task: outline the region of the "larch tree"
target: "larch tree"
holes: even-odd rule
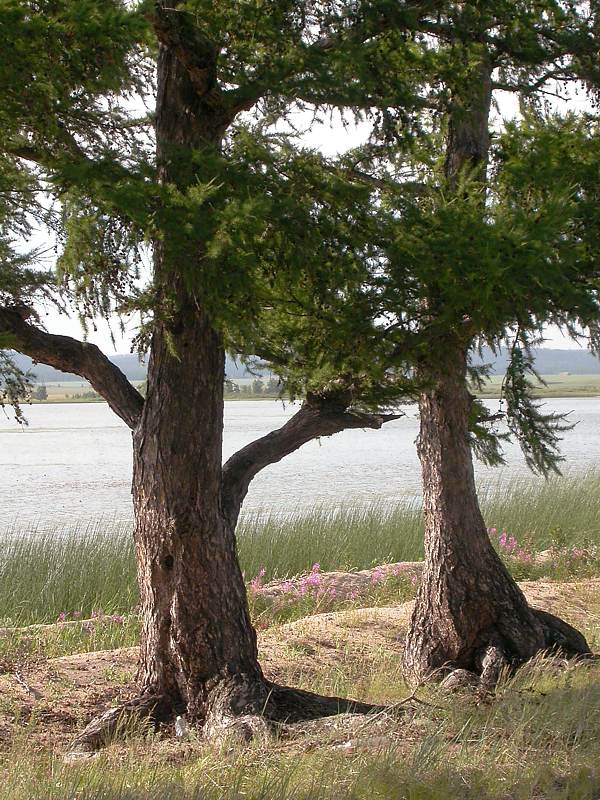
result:
[[[537,122],[521,140],[523,151],[508,156],[501,144],[494,150],[490,118],[494,90],[519,93],[526,109],[545,96],[551,80],[561,85],[583,81],[593,91],[599,87],[597,10],[586,3],[537,2],[512,3],[485,2],[474,4],[454,4],[422,30],[435,40],[436,57],[462,63],[459,74],[436,73],[443,92],[443,163],[440,167],[439,198],[433,210],[421,208],[413,220],[424,235],[418,245],[429,249],[429,269],[422,273],[420,329],[427,347],[415,360],[415,371],[424,384],[419,396],[420,426],[418,449],[422,466],[425,527],[425,567],[403,656],[405,672],[413,683],[455,667],[479,674],[484,687],[494,685],[501,668],[523,662],[538,652],[558,647],[571,656],[590,652],[584,637],[557,617],[531,608],[492,547],[477,500],[470,444],[470,424],[475,412],[468,386],[469,352],[483,340],[494,345],[512,339],[512,359],[503,388],[509,427],[520,439],[529,464],[543,473],[555,468],[560,421],[544,415],[528,397],[529,342],[542,331],[543,323],[554,322],[573,330],[577,322],[591,333],[591,343],[596,346],[599,305],[597,182],[599,160],[591,156],[598,145],[597,123],[593,119],[567,120],[551,137],[552,122]],[[539,161],[516,182],[517,166],[534,149],[545,151],[548,167]],[[402,262],[406,251],[401,232],[396,257]],[[570,160],[559,161],[564,144],[573,152]],[[555,165],[554,184],[546,182],[549,165]]]
[[[3,347],[2,397],[6,403],[27,394],[27,381],[11,364],[9,348],[89,381],[132,431],[134,532],[141,602],[140,697],[88,725],[74,745],[77,748],[96,748],[132,715],[162,720],[183,713],[209,736],[232,725],[249,735],[263,720],[292,720],[366,706],[273,685],[260,668],[244,583],[236,555],[234,525],[250,482],[258,471],[308,441],[349,427],[380,427],[387,417],[354,409],[347,385],[337,383],[308,394],[300,411],[281,429],[249,445],[222,465],[224,349],[259,338],[260,309],[291,301],[295,289],[316,292],[323,277],[338,268],[358,274],[368,256],[368,192],[342,175],[324,173],[318,187],[310,184],[311,158],[305,164],[283,143],[269,136],[270,125],[295,101],[354,107],[358,87],[345,81],[345,66],[371,59],[378,34],[390,23],[387,16],[353,14],[354,3],[157,1],[137,5],[111,0],[9,0],[0,9],[2,263],[0,269],[0,345]],[[47,332],[43,326],[43,302],[73,303],[87,324],[114,310],[144,314],[139,348],[149,350],[148,381],[145,399],[95,345]],[[26,253],[22,244],[39,221],[56,229],[57,272],[40,270],[40,253]],[[139,114],[140,99],[156,98],[155,112]],[[151,252],[151,280],[144,286],[144,258]],[[354,222],[348,208],[364,209]],[[256,115],[244,123],[242,116],[253,108]]]
[[[372,257],[364,266],[363,277],[345,291],[331,284],[327,306],[347,334],[332,345],[324,372],[353,375],[359,351],[363,374],[358,390],[366,405],[393,400],[394,392],[417,400],[420,412],[419,457],[422,465],[425,529],[425,570],[412,617],[403,658],[407,678],[414,683],[458,669],[477,674],[485,686],[492,686],[503,666],[519,664],[540,651],[558,647],[571,656],[590,652],[584,637],[560,619],[531,608],[491,544],[478,503],[472,463],[472,446],[487,460],[501,460],[500,417],[520,442],[528,465],[544,475],[558,467],[561,420],[542,411],[530,397],[531,343],[543,338],[544,324],[555,324],[597,348],[600,313],[598,231],[599,142],[597,117],[592,113],[557,115],[545,101],[566,90],[585,92],[593,103],[600,85],[598,7],[586,2],[490,2],[437,4],[430,15],[407,12],[406,28],[390,31],[379,40],[380,60],[371,64],[365,87],[378,83],[379,95],[370,95],[376,124],[370,145],[344,157],[334,168],[371,187],[379,218]],[[273,341],[262,344],[287,381],[299,391],[307,388],[301,365],[316,356],[323,331],[272,312]],[[470,354],[482,344],[510,346],[511,360],[503,386],[503,412],[492,420],[472,395],[469,382],[484,377],[471,367]],[[493,132],[492,109],[500,91],[520,98],[523,120],[508,124],[502,134]],[[288,352],[277,353],[281,334],[303,344],[296,365]],[[413,102],[400,108],[377,99],[399,95],[409,85]],[[304,338],[289,328],[304,327]]]

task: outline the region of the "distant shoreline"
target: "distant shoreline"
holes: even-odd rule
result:
[[[600,376],[570,376],[571,380],[550,380],[561,376],[544,376],[548,386],[536,388],[533,393],[533,397],[537,399],[564,398],[577,398],[600,397]],[[31,405],[50,404],[78,404],[101,403],[106,402],[102,397],[88,397],[66,396],[54,397],[50,396],[45,400],[31,399]],[[239,395],[226,395],[224,399],[228,402],[236,402],[245,401],[260,402],[278,400],[290,402],[289,397],[269,394],[262,395],[244,394]],[[480,399],[497,400],[501,398],[501,386],[500,381],[494,381],[486,386],[483,391],[473,390],[473,394]],[[574,377],[583,378],[581,382],[574,382]]]

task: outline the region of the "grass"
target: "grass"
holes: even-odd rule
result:
[[[0,625],[12,626],[55,621],[61,612],[89,617],[100,609],[107,614],[130,614],[137,604],[134,558],[129,523],[99,522],[88,526],[51,532],[14,531],[6,535],[0,555]],[[322,507],[288,516],[248,515],[242,518],[238,534],[240,562],[248,580],[264,569],[264,581],[309,572],[316,561],[322,571],[364,569],[381,563],[420,560],[423,556],[421,515],[417,506],[369,506],[334,509]],[[568,547],[600,548],[600,472],[577,477],[558,478],[546,483],[507,483],[483,494],[482,503],[488,525],[506,529],[534,553],[555,546],[562,549]],[[541,566],[519,566],[518,578],[535,577],[555,571],[557,577],[569,577],[569,565],[555,562]]]
[[[132,731],[128,741],[111,745],[97,757],[74,765],[62,762],[64,743],[52,742],[49,726],[63,713],[77,730],[91,710],[72,709],[76,688],[51,664],[44,668],[50,679],[41,700],[27,701],[27,692],[0,695],[0,797],[15,800],[336,800],[593,800],[600,795],[600,661],[566,667],[541,658],[502,680],[496,696],[481,700],[467,694],[449,695],[436,687],[420,688],[417,703],[402,705],[398,714],[306,724],[299,731],[267,743],[259,741],[243,748],[231,741],[218,750],[194,736],[184,742],[142,730]],[[129,524],[99,523],[56,533],[11,532],[0,550],[0,625],[54,622],[62,611],[69,617],[97,615],[93,625],[22,630],[0,639],[0,673],[35,682],[37,658],[135,645],[139,630],[136,616],[121,620],[137,603]],[[307,572],[319,561],[321,570],[365,568],[386,561],[418,560],[422,554],[420,513],[418,507],[318,509],[308,514],[245,516],[239,532],[240,556],[248,578],[265,569],[264,579]],[[349,608],[330,631],[315,624],[314,629],[269,627],[331,607],[321,596],[304,597],[281,618],[268,617],[250,593],[253,611],[278,680],[318,691],[395,704],[410,694],[402,679],[397,649],[406,620],[393,627]],[[600,548],[600,473],[523,486],[516,483],[495,486],[481,497],[488,525],[507,530],[534,553],[554,546],[557,557],[551,563],[524,565],[502,550],[510,569],[568,578],[582,570],[598,575],[598,559],[574,566],[566,554],[571,547]],[[594,583],[562,591],[593,647],[600,642],[600,603]],[[398,604],[411,590],[399,578],[369,589],[367,604]],[[105,686],[124,687],[131,679],[131,667],[116,667],[89,691],[104,705],[112,703]]]
[[[87,618],[100,609],[109,614],[129,614],[137,602],[135,567],[130,525],[100,521],[93,524],[75,526],[71,531],[46,531],[41,533],[31,530],[20,533],[9,532],[3,540],[0,558],[0,624],[6,626],[54,622],[61,612],[77,612]]]
[[[600,668],[597,664],[574,666],[559,672],[541,658],[502,682],[495,697],[479,703],[470,695],[450,695],[437,688],[421,689],[418,704],[403,706],[403,713],[309,725],[289,737],[241,748],[232,742],[217,750],[195,737],[181,744],[144,731],[133,731],[127,743],[110,746],[95,759],[75,764],[64,764],[60,752],[32,747],[32,734],[45,723],[43,717],[22,723],[8,750],[0,753],[0,774],[5,798],[15,800],[237,800],[437,800],[593,800],[600,794]],[[391,703],[408,695],[397,676],[397,665],[390,661],[380,671],[377,696]],[[348,691],[365,688],[350,681]]]
[[[541,375],[543,383],[534,383],[533,395],[540,398],[559,397],[587,397],[600,395],[600,375],[596,374],[586,375],[572,375],[567,372],[555,375]],[[501,386],[504,375],[490,376],[482,391],[475,392],[481,397],[491,399],[496,399],[500,397]]]

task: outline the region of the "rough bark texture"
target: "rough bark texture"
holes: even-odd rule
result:
[[[403,662],[408,676],[414,684],[437,673],[442,677],[449,669],[460,668],[484,674],[486,682],[493,682],[502,663],[513,664],[526,660],[540,650],[559,646],[569,654],[589,652],[585,639],[564,622],[529,607],[523,594],[492,547],[478,504],[469,439],[468,425],[471,399],[466,386],[466,354],[458,352],[447,358],[445,373],[437,378],[435,386],[420,398],[420,417],[419,455],[422,465],[425,526],[425,568],[412,617]]]
[[[448,130],[446,143],[445,174],[451,186],[455,189],[461,174],[465,167],[473,169],[478,180],[485,182],[490,146],[489,119],[492,97],[492,67],[490,61],[485,58],[474,68],[469,78],[468,85],[457,89],[452,100],[453,110],[449,117]]]
[[[234,531],[221,513],[221,468],[223,409],[224,351],[222,342],[205,312],[186,285],[177,261],[180,242],[166,237],[155,243],[155,280],[163,297],[168,297],[173,311],[156,325],[152,341],[148,375],[148,390],[141,421],[134,434],[134,463],[133,494],[135,517],[135,538],[142,612],[142,635],[139,679],[144,694],[170,697],[174,708],[185,707],[190,720],[205,721],[214,705],[222,705],[225,695],[236,714],[256,705],[255,688],[264,684],[257,658],[256,637],[249,618],[244,583],[236,556]],[[157,137],[160,180],[183,187],[192,177],[189,162],[190,150],[220,147],[221,120],[206,108],[206,100],[188,74],[188,66],[176,56],[177,48],[161,45],[158,62]],[[186,245],[196,248],[196,258],[201,269],[202,241]],[[163,28],[168,31],[174,14],[166,14]]]
[[[140,418],[144,401],[142,397],[116,365],[111,362],[95,345],[78,341],[70,337],[50,334],[34,326],[27,321],[30,309],[20,308],[0,308],[0,333],[10,333],[14,338],[14,349],[29,356],[36,362],[42,362],[62,371],[77,374],[89,381],[95,390],[106,399],[113,411],[132,429],[136,426]]]

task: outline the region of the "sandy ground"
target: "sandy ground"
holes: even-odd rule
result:
[[[77,730],[98,713],[134,694],[137,648],[79,654],[27,664],[21,670],[0,673],[0,749],[7,749],[21,736],[35,749],[65,749]],[[268,677],[281,682],[319,691],[327,674],[330,686],[332,675],[338,670],[352,677],[352,686],[359,692],[363,679],[365,689],[373,695],[376,671],[385,672],[387,683],[396,671],[400,677],[399,662],[412,602],[393,607],[365,608],[315,615],[262,632],[259,637],[261,663]],[[587,631],[600,629],[600,579],[567,583],[525,582],[520,585],[532,605],[559,614],[570,623]],[[343,580],[338,572],[336,580]]]

